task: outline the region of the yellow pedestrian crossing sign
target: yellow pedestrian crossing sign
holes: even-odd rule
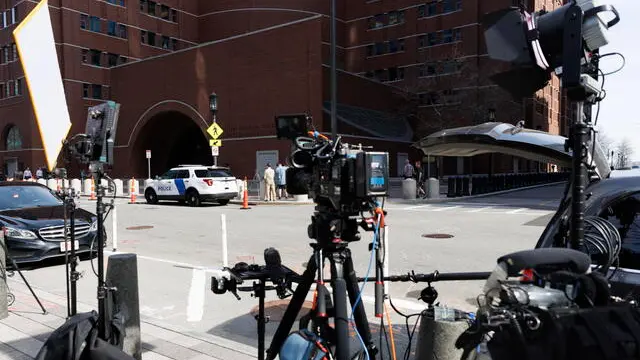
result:
[[[211,147],[221,147],[222,145],[222,140],[220,139],[210,139],[209,143]]]
[[[223,133],[223,129],[216,123],[213,123],[207,130],[207,132],[214,140],[219,138],[222,134]]]

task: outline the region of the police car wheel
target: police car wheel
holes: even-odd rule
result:
[[[189,206],[196,207],[200,206],[201,201],[198,192],[194,190],[192,190],[186,193],[186,201]]]
[[[148,204],[154,204],[158,202],[158,198],[157,195],[153,189],[148,189],[145,193],[145,198]]]

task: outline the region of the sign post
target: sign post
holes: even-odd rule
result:
[[[148,164],[148,179],[151,179],[150,166],[151,154],[151,150],[146,150],[146,157]]]
[[[222,141],[220,138],[224,130],[217,124],[214,117],[214,121],[211,126],[207,129],[207,133],[211,136],[209,143],[212,149],[212,155],[214,159],[214,166],[217,166],[217,159],[219,155],[219,149],[222,145]]]

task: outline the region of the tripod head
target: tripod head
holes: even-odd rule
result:
[[[382,210],[377,204],[372,201],[362,204],[362,208],[367,210],[374,216],[370,217],[365,217],[363,212],[348,211],[343,209],[337,211],[334,207],[321,204],[316,205],[314,214],[311,217],[311,222],[308,227],[308,234],[309,238],[316,240],[319,246],[323,248],[340,248],[348,245],[348,243],[361,240],[361,236],[359,231],[359,227],[366,231],[376,232],[374,217],[381,215],[386,215],[386,211]],[[383,221],[380,226],[384,226]]]

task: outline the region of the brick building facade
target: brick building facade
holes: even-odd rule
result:
[[[274,115],[309,111],[320,131],[329,131],[329,0],[250,0],[48,0],[68,105],[73,124],[70,134],[83,133],[87,108],[109,99],[122,104],[116,140],[114,176],[146,176],[145,150],[152,150],[152,176],[178,163],[212,162],[205,129],[213,122],[208,107],[208,95],[215,91],[219,98],[218,121],[225,130],[218,163],[231,165],[236,175],[252,177],[263,161],[286,158],[292,144],[275,140]],[[562,131],[561,103],[557,80],[529,101],[513,101],[486,78],[497,67],[485,54],[479,14],[511,5],[512,1],[451,0],[429,1],[405,0],[338,0],[337,28],[339,133],[345,134],[348,142],[369,145],[390,152],[392,171],[406,158],[419,159],[421,155],[408,145],[436,129],[485,121],[490,111],[498,121],[515,122],[524,117],[528,126],[557,133]],[[6,171],[44,165],[44,154],[11,33],[15,27],[36,4],[35,0],[5,0],[0,19],[0,60],[0,159]],[[489,162],[488,158],[459,163],[449,159],[440,164],[445,173],[465,172],[508,171],[514,162],[510,159]],[[524,5],[534,9],[558,7],[558,0],[538,0]]]

